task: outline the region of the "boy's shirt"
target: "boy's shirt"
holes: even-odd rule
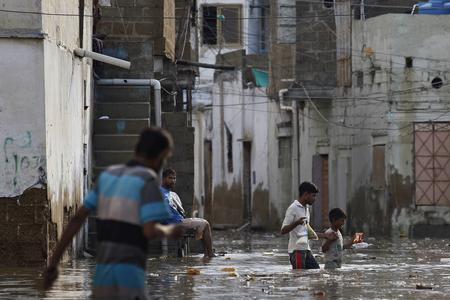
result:
[[[285,218],[283,222],[282,227],[292,224],[295,221],[303,217],[307,218],[304,225],[299,225],[292,230],[289,234],[288,252],[292,253],[297,250],[310,250],[309,242],[308,237],[308,232],[306,224],[310,222],[310,215],[308,207],[303,206],[297,199],[287,208]]]
[[[325,253],[324,257],[325,263],[325,268],[340,268],[342,264],[343,252],[343,237],[340,231],[340,230],[335,231],[331,228],[329,228],[325,233],[335,232],[337,234],[338,238],[330,244],[329,250]]]
[[[143,233],[143,225],[148,222],[159,222],[171,217],[168,205],[164,202],[160,191],[156,173],[152,170],[135,161],[131,161],[126,165],[122,165],[110,167],[99,176],[97,186],[88,194],[84,204],[92,213],[96,213],[97,219],[97,259],[96,272],[94,279],[93,288],[95,297],[106,298],[128,299],[145,298],[145,269],[147,258],[147,239]]]

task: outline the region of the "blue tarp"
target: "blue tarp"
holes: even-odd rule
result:
[[[254,78],[255,76],[256,86],[259,87],[268,87],[269,83],[269,76],[268,72],[262,70],[256,69],[253,68],[252,71]]]

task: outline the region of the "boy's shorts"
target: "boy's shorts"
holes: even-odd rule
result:
[[[293,269],[318,269],[320,268],[317,262],[312,254],[310,250],[295,250],[294,252],[290,253],[289,253],[291,265],[292,265]]]

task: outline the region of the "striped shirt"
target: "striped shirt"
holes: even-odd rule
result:
[[[99,177],[97,186],[88,195],[84,204],[91,212],[97,214],[97,236],[98,240],[96,273],[94,279],[93,288],[94,298],[135,299],[145,299],[145,272],[147,248],[147,240],[143,233],[143,225],[148,222],[158,222],[166,220],[171,217],[170,209],[163,199],[159,189],[157,174],[152,170],[133,160],[126,165],[112,166],[102,173]]]

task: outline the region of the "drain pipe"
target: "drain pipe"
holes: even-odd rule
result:
[[[300,147],[299,124],[299,120],[298,105],[296,101],[291,101],[291,105],[283,105],[284,97],[288,90],[289,89],[280,89],[278,93],[279,99],[279,104],[280,110],[285,111],[291,113],[292,117],[292,141],[293,139],[292,148],[292,164],[294,167],[291,172],[291,180],[292,186],[291,191],[291,195],[293,198],[297,197],[297,188],[300,181],[300,158],[299,160],[300,152]]]
[[[86,57],[108,64],[116,66],[122,68],[126,69],[130,69],[131,63],[127,61],[109,56],[94,52],[88,50],[82,49],[76,48],[78,49],[74,49],[74,54],[81,58]]]
[[[288,89],[280,89],[278,93],[279,99],[279,105],[280,109],[286,111],[293,112],[293,108],[292,106],[288,106],[284,105],[283,106],[284,96],[288,91]]]
[[[110,86],[149,86],[153,87],[154,91],[155,105],[154,103],[155,117],[155,124],[158,128],[162,126],[161,121],[161,84],[159,80],[153,79],[101,79],[97,80],[97,85]],[[149,127],[150,125],[151,108],[149,105]]]

